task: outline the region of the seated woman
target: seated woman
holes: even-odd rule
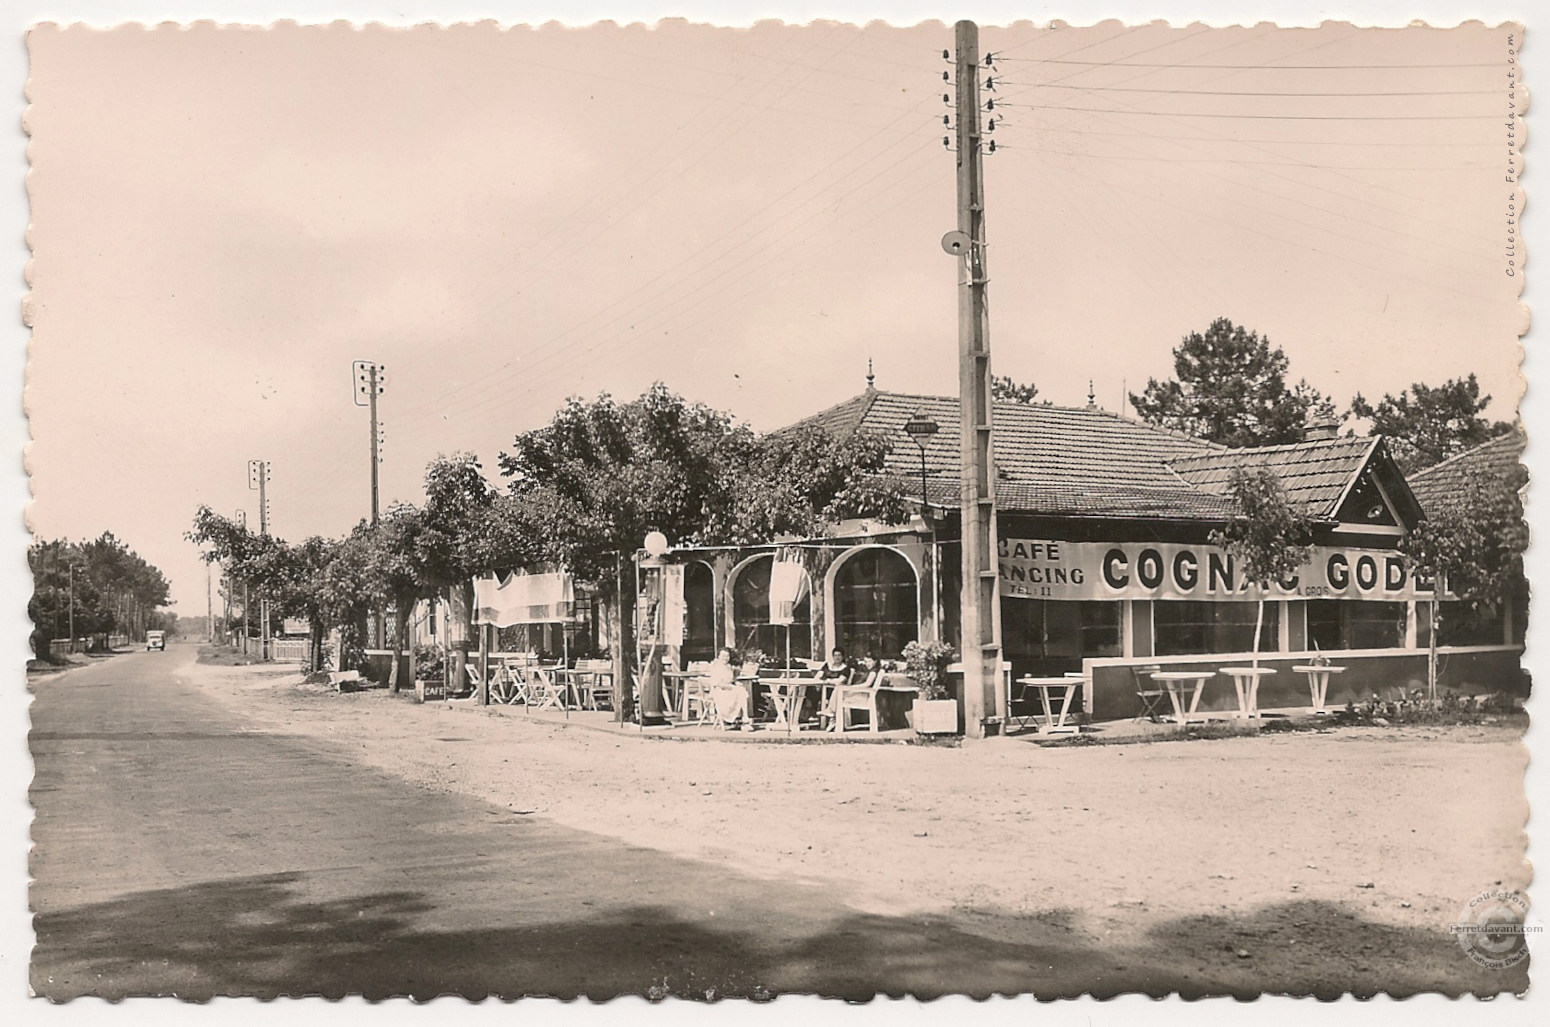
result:
[[[836,647],[820,672],[820,677],[829,688],[828,695],[820,715],[825,725],[834,718],[841,687],[853,685],[865,680],[870,673],[873,662],[870,657],[864,657],[857,663],[850,662],[841,648]]]
[[[852,684],[856,675],[856,669],[847,660],[844,649],[837,647],[832,650],[829,660],[822,665],[818,676],[827,683],[844,684]]]
[[[743,730],[752,730],[748,712],[748,693],[745,687],[736,681],[737,669],[733,662],[732,649],[724,647],[706,671],[706,686],[717,709],[720,722],[729,727],[740,723]]]

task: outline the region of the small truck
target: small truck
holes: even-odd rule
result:
[[[161,630],[148,630],[146,633],[146,651],[165,651],[165,632]]]

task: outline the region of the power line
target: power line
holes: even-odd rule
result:
[[[1031,88],[1051,88],[1074,89],[1092,92],[1136,92],[1153,94],[1261,97],[1312,97],[1357,98],[1437,96],[1497,95],[1500,90],[1433,90],[1372,92],[1358,91],[1251,91],[1111,86],[1086,86],[1065,84],[1060,82],[1034,83],[1007,81],[1006,85],[1025,85]]]
[[[1005,57],[999,52],[993,55],[996,61],[1005,60],[1019,62],[1071,65],[1126,67],[1179,70],[1239,70],[1243,71],[1294,70],[1338,71],[1343,70],[1429,70],[1459,68],[1498,68],[1500,64],[1493,62],[1398,64],[1285,65],[1277,64],[1188,64],[1131,62],[1120,60],[1102,62],[1075,60],[1060,58],[1033,58]]]
[[[1417,148],[1432,148],[1439,147],[1480,149],[1489,142],[1420,142],[1360,140],[1248,138],[1224,135],[1204,136],[1185,136],[1162,133],[1096,131],[1091,129],[1025,125],[1009,122],[1004,124],[998,123],[998,130],[1045,132],[1131,139],[1153,139],[1169,141],[1201,143],[1256,144],[1324,146],[1371,146]]]
[[[1154,163],[1195,164],[1210,164],[1219,163],[1245,166],[1292,167],[1326,170],[1387,171],[1447,171],[1491,167],[1491,164],[1470,164],[1429,166],[1412,164],[1380,166],[1372,165],[1339,165],[1292,161],[1247,160],[1228,157],[1173,157],[1138,155],[1132,156],[1046,149],[1045,147],[1001,144],[997,150],[1020,150],[1047,154],[1106,160]]]
[[[1132,109],[1125,110],[1042,104],[1011,103],[997,102],[996,109],[1003,107],[1067,111],[1113,115],[1133,115],[1196,118],[1314,121],[1374,121],[1499,120],[1497,115],[1478,114],[1462,115],[1323,115],[1256,114],[1161,111]]]

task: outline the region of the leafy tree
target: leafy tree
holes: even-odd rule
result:
[[[87,543],[39,540],[29,549],[28,558],[34,577],[34,592],[28,607],[34,623],[32,642],[36,655],[47,660],[52,640],[67,632],[73,618],[76,636],[106,636],[120,631],[141,639],[146,628],[157,623],[158,609],[169,604],[169,586],[162,573],[108,532]]]
[[[651,530],[660,530],[678,545],[765,541],[782,532],[808,533],[824,520],[861,516],[903,520],[902,484],[882,473],[887,444],[864,436],[837,438],[818,430],[759,437],[728,414],[683,399],[658,383],[636,400],[620,404],[604,393],[593,403],[570,399],[548,426],[516,436],[513,451],[500,455],[500,472],[510,480],[510,500],[493,505],[494,536],[509,550],[525,552],[535,562],[565,566],[597,592],[623,619],[610,627],[613,639],[625,639],[635,590],[622,584],[622,563]],[[616,707],[624,716],[629,680],[623,651],[616,652]]]
[[[1039,391],[1037,386],[1031,383],[1018,383],[1009,376],[993,376],[991,386],[992,399],[1020,403],[1033,406]]]
[[[1515,594],[1522,594],[1524,578],[1523,557],[1529,543],[1529,529],[1524,517],[1520,491],[1527,481],[1527,472],[1519,463],[1506,477],[1466,468],[1459,485],[1428,505],[1426,514],[1414,530],[1400,542],[1400,548],[1420,576],[1433,579],[1466,604],[1471,611],[1498,606]],[[1441,624],[1441,602],[1432,602],[1429,656],[1429,686],[1433,699],[1436,691],[1438,634]]]
[[[781,535],[809,536],[821,533],[824,525],[847,519],[869,517],[899,524],[908,517],[904,482],[884,469],[891,443],[883,437],[866,433],[842,436],[812,426],[758,438],[746,466],[735,469],[735,500],[731,507],[708,519],[699,540],[726,543],[767,541]]]
[[[1436,387],[1416,382],[1397,396],[1385,395],[1375,406],[1358,393],[1351,402],[1349,416],[1371,420],[1372,432],[1389,438],[1392,453],[1405,473],[1426,468],[1481,444],[1512,429],[1509,422],[1495,421],[1479,416],[1492,399],[1488,394],[1482,397],[1475,374],[1463,379],[1451,379]]]
[[[359,552],[365,559],[365,575],[371,581],[374,594],[387,600],[394,608],[393,654],[388,683],[390,694],[399,691],[399,668],[413,610],[418,600],[435,596],[434,584],[429,583],[420,547],[425,526],[424,512],[406,503],[398,503],[388,508],[378,524],[366,530],[366,543]]]
[[[1304,380],[1289,388],[1286,381],[1288,361],[1280,347],[1272,348],[1268,340],[1224,318],[1217,318],[1204,334],[1191,332],[1174,351],[1175,380],[1150,379],[1144,393],[1129,396],[1138,414],[1148,423],[1233,447],[1292,443],[1301,440],[1303,428],[1312,413],[1333,417],[1333,406]]]
[[[331,602],[324,590],[328,568],[340,544],[315,535],[294,546],[275,536],[258,534],[202,505],[196,513],[193,528],[184,536],[194,543],[208,547],[203,559],[223,564],[227,573],[243,581],[270,603],[274,616],[306,618],[313,643],[313,670],[320,664],[322,638],[330,623]]]
[[[1210,541],[1233,556],[1247,580],[1259,586],[1260,596],[1257,606],[1252,665],[1257,669],[1266,593],[1271,583],[1290,580],[1311,556],[1314,525],[1305,512],[1289,500],[1276,474],[1267,465],[1233,467],[1228,484],[1231,512],[1227,526],[1211,533]]]

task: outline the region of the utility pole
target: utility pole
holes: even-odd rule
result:
[[[980,61],[977,24],[964,20],[955,25],[958,238],[964,242],[960,261],[959,308],[962,576],[961,605],[965,732],[970,739],[997,733],[1004,720],[1006,696],[1001,686],[1001,643],[992,431],[991,372],[989,348],[985,216],[978,69]]]
[[[73,562],[68,565],[69,575],[69,629],[70,635],[69,652],[74,653],[75,649],[74,606],[73,583],[75,566]]]
[[[242,609],[243,615],[242,652],[245,656],[248,651],[250,632],[250,621],[249,616],[250,600],[248,580],[245,576],[242,583],[243,587]],[[245,510],[237,510],[237,522],[245,531],[247,522]]]
[[[370,422],[370,463],[371,525],[376,526],[379,522],[379,482],[381,431],[378,418],[378,399],[385,391],[386,381],[385,366],[372,361],[357,360],[353,363],[354,385],[354,400],[356,405],[369,407]],[[379,649],[385,647],[385,612],[379,608],[373,612],[372,646]]]
[[[267,524],[268,514],[266,485],[269,475],[269,464],[263,460],[249,460],[249,473],[250,489],[256,488],[259,493],[260,517],[260,535],[264,537],[268,535]],[[269,628],[267,598],[260,596],[260,660],[267,661],[269,657]]]
[[[207,642],[213,644],[215,636],[213,618],[213,589],[211,565],[207,561]]]

